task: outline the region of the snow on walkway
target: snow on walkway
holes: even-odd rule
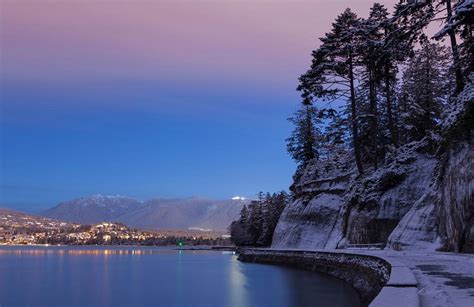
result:
[[[368,254],[381,257],[400,262],[409,267],[416,277],[418,284],[418,292],[422,307],[474,307],[474,254],[443,253],[439,252],[407,252],[364,250],[354,250],[352,252]]]

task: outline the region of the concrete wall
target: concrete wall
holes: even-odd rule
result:
[[[238,260],[245,262],[273,264],[285,265],[328,274],[337,278],[343,280],[353,286],[358,293],[363,305],[367,306],[372,302],[389,280],[391,271],[391,266],[389,262],[380,258],[368,255],[330,252],[312,251],[293,251],[260,249],[240,249]]]

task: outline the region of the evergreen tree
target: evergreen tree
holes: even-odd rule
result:
[[[327,163],[335,161],[351,169],[350,161],[347,157],[346,143],[347,135],[352,136],[352,146],[347,146],[353,153],[359,174],[363,174],[365,164],[371,163],[376,169],[388,151],[412,141],[418,140],[436,131],[441,119],[441,113],[453,89],[459,90],[474,70],[474,43],[472,32],[474,13],[474,4],[469,0],[439,0],[403,1],[396,5],[394,13],[391,17],[383,5],[375,3],[366,19],[360,19],[348,9],[338,16],[332,25],[332,29],[322,37],[320,47],[312,52],[312,61],[310,69],[300,77],[298,89],[303,99],[303,105],[318,103],[317,121],[312,128],[296,136],[295,131],[304,131],[302,116],[294,116],[295,132],[289,140],[288,148],[295,160],[304,164],[313,158],[323,158]],[[438,39],[449,36],[451,49],[430,42],[423,32],[435,19],[445,22],[442,30],[434,37]],[[347,101],[339,113],[331,104]],[[316,142],[303,142],[314,139],[315,133],[319,136]],[[339,155],[340,159],[332,158]]]
[[[235,245],[240,246],[246,246],[251,244],[251,240],[248,231],[248,227],[250,218],[249,211],[246,205],[244,205],[240,213],[240,217],[237,221],[233,221],[230,226],[230,230],[231,240]]]
[[[449,37],[453,67],[455,73],[456,87],[456,92],[460,92],[464,86],[465,81],[463,75],[463,66],[469,68],[469,63],[474,64],[474,54],[472,37],[472,26],[474,23],[474,4],[469,0],[426,0],[422,1],[402,1],[397,5],[394,20],[397,20],[399,24],[403,24],[403,34],[402,39],[406,41],[410,40],[414,41],[421,35],[424,28],[434,21],[442,21],[446,24],[434,37],[440,39],[446,35]],[[460,47],[457,42],[457,34],[461,34],[463,42]]]
[[[295,127],[290,137],[286,140],[287,144],[287,150],[294,160],[299,164],[304,165],[311,160],[319,157],[318,147],[320,143],[320,133],[318,129],[320,122],[316,108],[311,104],[303,104],[297,112],[293,116],[288,119]]]
[[[350,119],[351,123],[353,144],[355,159],[359,174],[363,173],[358,135],[356,96],[356,89],[355,68],[359,55],[357,54],[360,37],[358,29],[361,20],[349,9],[347,9],[337,17],[330,32],[326,33],[325,37],[321,38],[321,45],[318,50],[313,51],[313,58],[311,68],[304,74],[300,78],[300,84],[298,88],[302,93],[303,98],[308,99],[319,98],[332,101],[344,98],[348,99],[350,106]]]
[[[259,195],[259,199],[251,202],[248,206],[244,206],[241,211],[240,218],[232,223],[230,227],[231,241],[238,246],[270,246],[272,241],[273,233],[277,225],[280,216],[289,198],[288,194],[282,191],[282,192],[272,194],[268,193],[264,194],[260,191]]]
[[[450,28],[446,31],[450,39],[450,43],[452,52],[456,82],[456,92],[460,92],[463,89],[464,85],[463,75],[461,65],[459,50],[455,30],[454,28]],[[446,21],[449,22],[453,17],[452,4],[452,0],[444,0],[440,2],[445,4],[446,10]]]
[[[257,245],[262,246],[270,246],[272,241],[273,234],[278,222],[280,216],[288,200],[288,193],[281,191],[283,192],[275,193],[273,195],[267,194],[262,204],[262,224],[261,233],[257,241]]]
[[[434,43],[429,42],[427,38],[424,38],[420,49],[415,52],[415,56],[407,62],[407,68],[404,73],[400,93],[400,99],[399,103],[402,110],[402,121],[403,127],[407,141],[417,140],[422,138],[435,128],[440,118],[443,104],[445,104],[449,93],[450,84],[448,80],[452,80],[449,68],[449,55],[447,48]]]
[[[384,24],[387,21],[388,11],[381,5],[376,2],[370,10],[368,19],[361,21],[360,28],[362,39],[359,45],[361,57],[361,60],[365,67],[364,81],[362,85],[367,87],[368,93],[369,107],[367,117],[369,121],[369,130],[372,162],[377,170],[379,152],[378,148],[379,130],[378,97],[377,90],[380,85],[384,71],[382,63],[383,55],[383,50],[382,46],[385,33]]]
[[[327,158],[338,154],[343,151],[347,151],[347,146],[349,137],[347,132],[348,128],[347,120],[341,113],[334,109],[327,109],[324,113],[324,119],[326,123],[323,135],[323,156]]]
[[[465,79],[463,75],[467,76],[474,71],[474,38],[472,33],[474,26],[474,2],[467,0],[459,0],[453,6],[451,0],[446,0],[441,2],[446,4],[446,12],[445,24],[439,32],[433,37],[436,39],[442,39],[444,36],[449,35],[451,46],[455,68],[456,76],[456,84],[458,92],[464,85]],[[456,39],[456,34],[462,39],[462,43],[458,47]]]
[[[403,47],[413,46],[422,34],[424,29],[429,25],[436,15],[435,5],[433,0],[411,1],[401,0],[395,7],[395,11],[389,22],[395,26],[397,30],[391,33],[387,39],[387,44]]]
[[[263,219],[262,212],[262,205],[263,201],[261,200],[257,200],[259,201],[252,201],[249,205],[249,210],[250,218],[248,222],[248,233],[252,245],[256,245],[256,243],[258,240],[261,234],[262,230]]]

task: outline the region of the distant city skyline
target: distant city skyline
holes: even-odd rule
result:
[[[285,141],[292,128],[286,120],[296,109],[300,100],[296,89],[298,76],[309,67],[311,51],[317,47],[319,37],[329,30],[333,19],[347,7],[366,17],[372,1],[168,1],[23,1],[5,0],[0,3],[1,89],[1,107],[0,206],[30,211],[39,211],[65,200],[95,194],[118,194],[140,199],[197,196],[218,199],[229,199],[236,196],[252,198],[260,191],[275,192],[289,187],[296,165],[286,153]],[[398,1],[379,1],[390,9]]]

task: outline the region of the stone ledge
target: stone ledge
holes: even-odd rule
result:
[[[416,287],[402,288],[385,286],[381,291],[374,300],[370,303],[369,307],[391,307],[395,306],[412,307],[418,307],[419,305],[418,291]]]
[[[308,270],[322,272],[343,280],[352,285],[359,294],[363,305],[373,307],[401,306],[412,307],[419,307],[419,302],[417,282],[412,272],[403,263],[386,258],[363,253],[349,252],[341,250],[333,251],[276,250],[270,249],[240,249],[238,260],[245,262],[253,262],[285,265],[302,268]]]
[[[386,286],[399,287],[417,287],[417,282],[413,274],[409,268],[405,266],[398,266],[396,267],[392,266],[392,268],[390,278],[386,285]]]
[[[420,306],[420,302],[418,294],[418,283],[413,273],[406,265],[399,261],[393,260],[389,257],[378,256],[391,264],[391,271],[389,280],[374,300],[371,302],[370,307],[386,307],[395,306],[418,307]]]

